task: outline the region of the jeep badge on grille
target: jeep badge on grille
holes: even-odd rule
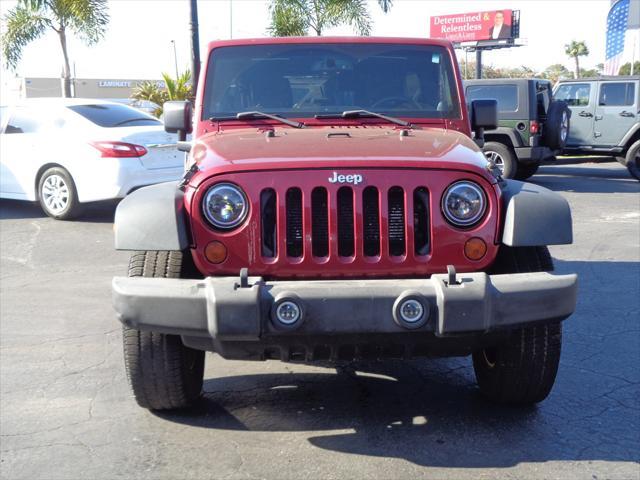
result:
[[[328,178],[329,183],[340,183],[338,184],[349,183],[355,185],[361,184],[363,180],[363,176],[359,174],[350,174],[348,175],[338,174],[334,170],[333,176]]]

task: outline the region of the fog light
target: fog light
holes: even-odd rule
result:
[[[226,259],[227,255],[227,249],[225,245],[221,242],[217,241],[212,241],[206,246],[204,251],[206,259],[213,264],[217,264],[222,263]]]
[[[288,326],[295,324],[301,317],[301,309],[295,302],[291,301],[283,301],[276,306],[275,313],[276,319],[281,323]]]
[[[430,314],[429,301],[423,295],[418,292],[408,291],[404,291],[395,301],[393,307],[393,320],[399,326],[408,329],[417,329],[422,327],[427,324]]]
[[[466,241],[464,248],[464,253],[467,258],[471,260],[476,261],[482,259],[486,253],[487,249],[486,243],[480,238],[475,237]]]
[[[409,299],[402,302],[399,308],[399,314],[402,320],[408,323],[414,323],[419,322],[422,318],[424,314],[424,308],[420,302],[414,299]]]

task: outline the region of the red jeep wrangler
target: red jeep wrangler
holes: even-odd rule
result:
[[[496,127],[496,100],[476,100],[467,107],[454,51],[448,42],[421,39],[319,38],[237,40],[211,43],[201,73],[194,110],[187,101],[165,103],[165,128],[182,136],[194,131],[184,180],[139,189],[121,202],[115,216],[116,249],[133,250],[128,276],[113,279],[114,306],[124,327],[125,366],[136,400],[143,407],[161,410],[188,406],[201,394],[205,351],[212,351],[227,359],[327,362],[440,355],[472,355],[480,391],[495,401],[524,404],[543,401],[554,383],[561,350],[561,322],[575,310],[577,275],[555,275],[547,245],[572,243],[571,215],[567,202],[559,195],[535,185],[500,178],[481,152],[483,129]]]

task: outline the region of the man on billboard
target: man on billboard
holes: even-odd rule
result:
[[[494,25],[489,28],[489,39],[506,39],[511,38],[511,25],[504,23],[504,15],[502,11],[497,11],[494,15]]]

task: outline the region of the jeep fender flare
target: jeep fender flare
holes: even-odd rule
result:
[[[502,238],[502,243],[509,246],[540,246],[568,244],[572,244],[572,220],[570,208],[568,202],[559,194],[534,184],[512,180],[504,180],[501,184],[503,198],[504,218],[504,226]]]
[[[513,148],[517,148],[527,146],[524,142],[522,138],[517,132],[514,128],[504,127],[498,127],[498,128],[485,131],[485,139],[487,142],[492,141],[506,144],[508,146]],[[505,143],[504,137],[508,137],[511,143],[511,145]]]
[[[178,182],[166,182],[138,189],[123,199],[117,207],[114,220],[115,246],[116,250],[185,250],[190,245],[184,206],[184,193],[178,189]]]
[[[640,138],[640,123],[636,123],[628,130],[620,142],[618,146],[622,147],[623,149],[627,149]]]

